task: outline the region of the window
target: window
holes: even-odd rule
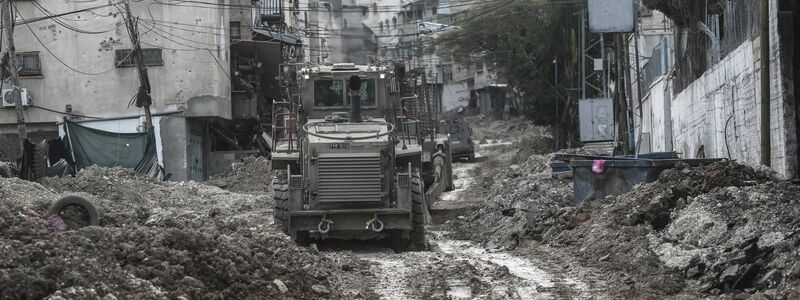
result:
[[[362,80],[360,91],[360,96],[361,106],[364,107],[371,106],[375,106],[376,100],[376,85],[375,80]],[[346,105],[349,106],[350,102],[348,98]],[[349,85],[349,79],[348,81],[348,87]]]
[[[18,66],[20,69],[19,76],[23,77],[30,76],[41,76],[42,74],[40,61],[39,56],[39,52],[24,52],[22,53],[17,53],[16,56]]]
[[[345,107],[350,106],[349,97],[347,97],[346,89],[347,80],[318,80],[314,82],[314,105],[318,107]],[[362,83],[360,91],[360,99],[362,107],[376,106],[376,84],[375,80],[362,80]]]
[[[132,53],[132,49],[120,49],[115,51],[115,65],[118,67],[132,67],[136,66],[136,54]],[[146,66],[162,66],[163,64],[162,52],[161,49],[153,48],[142,49],[143,64]]]
[[[344,85],[342,80],[318,80],[314,82],[314,105],[320,107],[340,107],[344,106]]]
[[[230,36],[232,40],[240,40],[241,38],[241,23],[239,22],[230,22]]]

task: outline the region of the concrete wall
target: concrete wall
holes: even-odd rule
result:
[[[753,166],[760,165],[760,60],[759,37],[746,41],[710,68],[699,78],[678,94],[673,94],[672,79],[663,77],[657,80],[649,87],[644,87],[642,132],[650,136],[650,144],[642,147],[654,151],[677,151],[685,158],[695,158],[699,147],[703,145],[705,157],[734,159]],[[771,166],[782,176],[788,178],[795,176],[797,166],[795,146],[797,142],[794,106],[785,82],[783,64],[778,33],[777,2],[771,2],[770,32],[771,82]],[[640,119],[634,118],[638,135]]]
[[[253,5],[251,0],[229,0],[232,7],[230,10],[230,18],[229,22],[239,22],[240,24],[241,40],[251,40],[253,35],[252,29],[254,25],[255,16],[252,8],[247,6]]]
[[[704,144],[706,157],[728,157],[755,166],[760,165],[760,108],[759,104],[760,84],[759,38],[745,42],[714,66],[682,92],[674,97],[671,107],[672,113],[675,150],[684,153],[684,157],[694,157],[698,147]],[[786,91],[782,83],[782,68],[774,67],[771,71],[771,151],[772,167],[780,174],[787,178],[794,176],[796,161],[795,156],[787,146],[787,139],[791,145],[796,138],[793,106],[784,104]],[[771,17],[771,62],[773,66],[781,65],[775,8]]]
[[[28,89],[37,106],[62,112],[71,104],[73,113],[105,118],[142,114],[142,110],[128,105],[139,84],[136,67],[115,67],[115,49],[130,49],[131,45],[122,14],[113,6],[65,16],[65,22],[81,30],[104,31],[98,34],[78,33],[48,20],[29,24],[31,29],[24,25],[16,27],[15,38],[17,52],[38,51],[43,75],[38,77],[26,77],[21,80],[21,86]],[[223,105],[218,106],[220,116],[230,116],[230,83],[228,77],[229,20],[226,10],[167,5],[147,0],[131,3],[134,16],[140,17],[141,40],[143,48],[161,48],[164,65],[148,67],[154,102],[153,112],[165,112],[187,105],[188,100],[208,94]],[[37,1],[52,12],[72,11],[99,5],[96,2],[54,1]],[[63,115],[32,107],[26,109],[27,122],[57,122]],[[31,2],[21,1],[16,4],[23,19],[28,19],[44,16]],[[15,124],[15,115],[12,109],[1,109],[0,124]],[[15,130],[7,126],[0,126],[6,132]],[[44,46],[37,41],[36,37],[40,38]]]
[[[170,142],[162,144],[162,149],[164,156],[169,158],[164,164],[165,174],[170,174],[170,180],[179,181],[183,181],[189,179],[189,160],[187,151],[188,147],[187,138],[189,134],[189,127],[185,118],[181,116],[170,116],[161,119],[159,123],[162,128],[168,128],[172,129],[161,131],[159,135],[161,140]]]
[[[466,83],[449,83],[443,85],[442,100],[442,106],[443,111],[448,111],[461,106],[466,107],[468,106],[470,93],[469,92],[469,88]]]
[[[659,152],[672,151],[671,101],[670,100],[671,94],[666,77],[662,77],[651,86],[649,93],[643,98],[644,125],[641,130],[650,139],[644,142],[649,144],[642,145],[642,149],[646,149],[655,152]],[[639,131],[637,126],[634,133],[638,134]],[[640,123],[638,119],[634,123],[636,124]]]

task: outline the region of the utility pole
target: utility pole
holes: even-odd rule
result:
[[[629,82],[630,73],[624,62],[628,60],[628,51],[626,45],[623,40],[624,38],[624,34],[618,33],[615,40],[617,51],[617,57],[616,62],[617,66],[616,91],[618,104],[617,102],[618,132],[618,136],[622,143],[623,154],[628,155],[630,152],[630,140],[628,132],[629,131],[628,112],[628,100],[627,92],[630,86],[628,80]]]
[[[771,166],[771,142],[770,125],[771,121],[770,110],[770,50],[769,23],[769,0],[760,0],[760,45],[761,75],[761,99],[760,104],[761,120],[760,124],[761,130],[761,152],[760,161],[762,165]]]
[[[555,132],[554,136],[555,144],[555,151],[559,150],[560,143],[559,138],[560,134],[560,130],[559,126],[560,118],[559,104],[560,100],[558,96],[555,96]],[[554,86],[558,89],[559,80],[558,71],[558,61],[555,57],[553,61],[554,67]]]
[[[136,107],[143,107],[145,114],[147,132],[153,132],[153,127],[150,106],[153,103],[150,95],[151,91],[147,70],[144,65],[141,46],[138,33],[138,19],[135,23],[130,9],[129,1],[125,1],[125,7],[128,18],[127,21],[127,27],[133,48],[131,56],[135,55],[137,68],[139,74],[140,84],[136,97]]]
[[[3,22],[5,29],[5,33],[7,37],[8,49],[8,66],[12,88],[11,95],[15,102],[15,106],[19,136],[20,155],[22,155],[24,151],[24,143],[27,138],[26,126],[25,122],[24,113],[19,87],[19,80],[14,41],[13,34],[13,25],[15,21],[12,3],[13,0],[3,0],[2,8]]]

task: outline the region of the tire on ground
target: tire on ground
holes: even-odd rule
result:
[[[54,203],[51,206],[48,211],[47,216],[55,215],[59,215],[65,207],[72,206],[79,206],[83,208],[86,212],[88,216],[86,221],[89,226],[95,226],[99,224],[99,215],[97,210],[93,204],[89,201],[83,197],[78,195],[73,194],[69,194],[59,199]]]
[[[410,183],[411,183],[412,199],[412,229],[409,234],[409,248],[423,250],[426,248],[425,235],[425,229],[424,224],[426,223],[425,216],[425,210],[427,210],[427,206],[425,202],[424,183],[419,173],[415,171],[412,175]]]

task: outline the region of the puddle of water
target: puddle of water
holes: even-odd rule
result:
[[[477,247],[468,241],[462,241],[442,239],[437,239],[436,242],[442,252],[459,256],[487,262],[498,265],[507,267],[510,273],[516,277],[524,284],[514,287],[517,293],[521,299],[552,299],[554,295],[548,292],[542,292],[556,287],[553,276],[547,272],[536,266],[530,261],[502,252],[491,253],[481,248]],[[438,232],[435,235],[440,237],[444,233]]]
[[[469,174],[471,170],[477,168],[478,164],[454,164],[453,172],[456,178],[453,183],[455,190],[442,194],[440,198],[441,201],[455,201],[459,200],[459,195],[475,182],[474,178]]]
[[[510,145],[514,142],[510,141],[507,141],[498,139],[498,140],[491,139],[487,139],[485,144],[479,144],[478,146],[481,148],[491,147],[503,145]]]
[[[406,286],[404,281],[406,265],[401,258],[397,256],[393,257],[388,257],[381,255],[360,254],[359,256],[363,259],[373,262],[378,263],[380,271],[378,272],[380,279],[380,284],[377,286],[375,291],[381,296],[381,299],[390,300],[402,300],[409,299]]]

